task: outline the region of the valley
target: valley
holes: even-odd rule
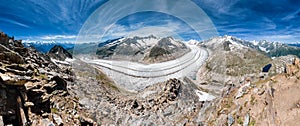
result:
[[[206,50],[195,45],[186,45],[191,51],[181,57],[177,59],[172,60],[164,62],[151,64],[143,64],[135,62],[125,61],[111,60],[107,60],[99,59],[93,60],[86,58],[81,58],[81,60],[103,70],[104,72],[118,84],[130,90],[139,90],[143,89],[148,86],[156,83],[165,81],[172,78],[181,78],[186,76],[192,78],[196,78],[196,74],[201,65],[203,64],[208,56],[208,52]]]

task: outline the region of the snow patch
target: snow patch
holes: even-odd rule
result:
[[[70,65],[70,63],[66,61],[62,61],[51,58],[51,61],[57,64],[57,63],[61,64]]]
[[[265,48],[260,46],[259,46],[259,49],[263,51],[268,53],[270,51]]]
[[[68,62],[72,62],[76,60],[71,58],[70,58],[66,58],[65,61]]]
[[[216,98],[216,97],[205,92],[199,90],[195,90],[195,91],[199,98],[199,101],[210,101]]]

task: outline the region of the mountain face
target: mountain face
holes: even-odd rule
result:
[[[54,46],[54,47],[50,49],[50,51],[46,54],[53,58],[58,60],[63,61],[67,58],[68,58],[72,59],[72,55],[65,49],[61,46],[57,45]]]
[[[201,43],[200,46],[204,47],[208,49],[210,53],[210,55],[206,62],[207,63],[201,67],[199,74],[199,80],[206,80],[216,82],[220,84],[229,81],[226,79],[232,77],[238,79],[237,77],[243,76],[248,74],[259,73],[261,68],[268,64],[272,60],[262,52],[258,50],[250,43],[246,43],[243,41],[238,40],[230,36],[225,36],[223,37],[217,37],[206,41]],[[202,74],[206,72],[208,74]],[[225,75],[228,78],[224,78]]]
[[[158,38],[154,36],[150,36],[146,37],[140,37],[126,38],[116,39],[116,40],[109,43],[104,46],[103,45],[99,47],[96,53],[100,59],[105,59],[122,60],[126,60],[145,63],[150,63],[161,62],[169,60],[174,59],[183,55],[189,51],[189,50],[184,43],[175,40],[171,37],[162,38]]]
[[[241,78],[245,78],[247,77],[259,79],[259,77],[266,77],[271,76],[285,72],[285,64],[290,63],[290,60],[296,56],[290,56],[296,53],[292,52],[284,52],[288,56],[271,57],[269,54],[279,49],[285,48],[290,49],[299,49],[296,47],[291,47],[283,44],[275,43],[254,43],[229,36],[225,36],[221,37],[216,37],[206,41],[197,44],[209,50],[210,55],[206,62],[200,69],[198,72],[198,77],[197,79],[199,83],[203,83],[199,86],[204,87],[211,88],[214,93],[220,94],[220,86],[230,82],[233,82],[238,84]],[[264,49],[264,48],[260,46],[268,47],[272,47],[269,45],[274,45],[275,48]],[[267,72],[263,72],[264,68],[268,68]],[[205,85],[209,83],[216,86]],[[260,76],[254,76],[258,74]]]

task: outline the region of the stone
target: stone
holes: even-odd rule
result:
[[[234,122],[235,121],[233,117],[229,114],[227,117],[227,122],[228,126],[231,126]]]
[[[25,102],[24,105],[26,107],[33,107],[34,105],[34,103],[30,102]]]
[[[58,76],[54,76],[51,80],[56,82],[56,87],[55,85],[54,89],[59,90],[66,90],[67,89],[67,85],[66,81]]]
[[[38,70],[40,74],[46,74],[48,72],[43,68],[39,68]]]
[[[243,126],[248,126],[250,119],[250,117],[248,113],[247,113],[244,119],[244,121]]]
[[[1,77],[2,81],[5,81],[3,82],[13,79],[11,77],[5,74],[0,74],[0,79]]]
[[[63,123],[63,122],[60,116],[56,114],[54,114],[52,115],[54,122],[58,125],[64,124]]]
[[[250,82],[247,82],[247,83],[239,88],[236,94],[235,98],[237,99],[243,96],[247,91],[250,85]]]
[[[34,82],[29,81],[24,84],[26,90],[32,89],[32,88],[36,87],[36,84],[32,83]]]
[[[7,68],[21,71],[26,71],[27,69],[22,66],[18,64],[12,64],[5,67]]]
[[[4,46],[0,44],[0,52],[4,52],[2,54],[1,60],[7,60],[11,62],[12,63],[23,64],[24,62],[23,57],[17,53]]]
[[[96,125],[96,123],[91,119],[87,117],[83,116],[81,116],[80,119],[80,123],[83,125],[88,125],[93,126],[91,125]]]
[[[0,126],[4,126],[3,119],[2,115],[1,117],[0,115]]]
[[[7,70],[3,68],[0,68],[0,73],[4,73],[8,71]]]
[[[42,119],[40,123],[37,125],[44,126],[55,126],[55,124],[51,121],[48,119]]]

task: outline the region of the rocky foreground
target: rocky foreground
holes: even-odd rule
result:
[[[67,89],[67,85],[73,82],[73,77],[70,69],[62,69],[52,62],[49,56],[42,54],[31,48],[24,48],[20,41],[8,36],[4,33],[0,33],[0,125],[35,125],[40,126],[47,125],[81,125],[94,124],[94,121],[90,119],[82,106],[78,103],[78,99],[72,96]]]
[[[280,125],[289,126],[293,126],[300,125],[300,120],[299,122],[300,114],[300,96],[299,92],[300,88],[300,60],[295,57],[292,63],[286,65],[286,71],[283,73],[257,81],[253,81],[253,79],[249,78],[244,81],[242,85],[236,86],[233,84],[228,84],[224,90],[224,95],[211,103],[207,109],[207,113],[204,114],[206,118],[205,124],[210,125],[229,125],[227,126],[236,125],[252,126],[255,125],[265,125],[276,126]]]

